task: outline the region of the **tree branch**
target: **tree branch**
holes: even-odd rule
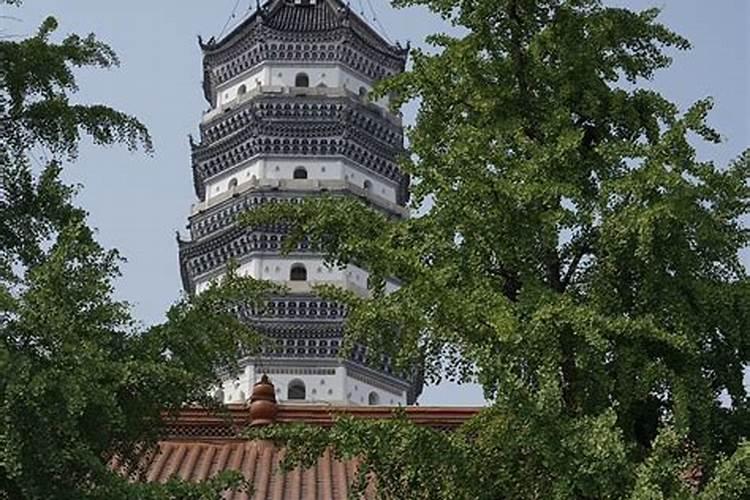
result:
[[[503,290],[502,292],[505,297],[512,302],[517,302],[520,291],[522,287],[522,283],[517,272],[508,269],[502,266],[497,267],[492,269],[488,269],[488,273],[503,280]]]
[[[591,247],[587,244],[583,244],[579,249],[574,255],[571,261],[561,282],[562,290],[565,291],[570,284],[576,272],[577,271],[584,256],[591,252]]]

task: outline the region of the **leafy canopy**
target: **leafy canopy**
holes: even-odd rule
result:
[[[112,49],[94,36],[70,35],[55,43],[56,20],[48,18],[35,36],[24,40],[0,39],[0,320],[0,498],[58,499],[167,498],[217,498],[225,489],[244,486],[237,476],[219,477],[203,485],[172,484],[162,485],[130,484],[123,471],[139,478],[139,460],[151,451],[169,417],[167,413],[192,403],[213,404],[205,396],[216,381],[218,368],[232,369],[241,352],[254,352],[258,338],[228,312],[247,302],[237,297],[261,296],[270,286],[229,276],[221,290],[216,288],[198,298],[181,300],[168,312],[166,323],[144,330],[132,319],[128,306],[113,299],[113,280],[118,276],[119,254],[101,248],[86,224],[85,212],[73,204],[74,189],[59,179],[65,161],[75,159],[82,135],[103,146],[122,144],[131,149],[153,150],[147,128],[137,119],[105,106],[74,103],[76,67],[112,68],[118,61]],[[45,155],[50,161],[36,168],[31,158]],[[121,471],[112,471],[110,459],[120,464]]]
[[[409,130],[410,149],[401,167],[414,178],[412,208],[430,207],[426,214],[395,221],[354,201],[322,198],[299,204],[273,204],[245,216],[247,225],[281,222],[292,227],[285,246],[291,250],[306,237],[336,264],[355,262],[371,271],[371,299],[325,288],[320,291],[348,304],[348,339],[395,358],[403,369],[421,362],[429,379],[479,380],[493,405],[455,436],[400,431],[404,424],[341,423],[338,431],[300,440],[282,429],[267,432],[311,455],[328,446],[352,456],[363,455],[382,498],[740,498],[748,495],[750,411],[742,370],[750,363],[750,282],[738,254],[748,243],[748,230],[741,222],[750,202],[750,152],[725,167],[697,159],[692,140],[719,142],[719,135],[706,124],[712,100],[701,100],[684,111],[645,84],[658,71],[669,66],[673,49],[689,49],[689,42],[658,22],[658,9],[639,12],[604,6],[600,0],[393,0],[396,6],[423,5],[450,21],[463,36],[433,35],[436,54],[413,50],[411,70],[383,84],[380,92],[399,96],[396,107],[413,98],[421,101],[416,125]],[[367,451],[381,442],[393,447],[388,464]],[[397,276],[404,285],[391,295],[384,292],[384,278]]]

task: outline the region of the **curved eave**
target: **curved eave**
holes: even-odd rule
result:
[[[183,257],[183,249],[189,246],[191,242],[182,240],[178,234],[177,238],[178,250],[178,256],[180,271],[180,275],[183,288],[188,295],[194,295],[195,291],[193,284],[186,267],[186,263]]]
[[[285,202],[303,196],[310,198],[328,197],[347,198],[362,200],[363,204],[384,215],[397,220],[406,220],[409,216],[408,211],[402,207],[396,208],[393,204],[389,204],[378,198],[369,198],[364,191],[356,192],[352,190],[352,186],[336,188],[327,188],[314,192],[306,190],[291,188],[268,190],[253,188],[231,194],[225,199],[190,215],[189,220],[192,225],[227,211],[231,211],[232,207],[238,203],[242,204],[246,199],[251,198],[267,199]],[[197,240],[201,240],[213,233],[222,231],[235,225],[234,219],[227,218],[231,221],[215,230],[194,236]],[[262,203],[252,208],[264,205]]]
[[[262,22],[263,15],[265,10],[274,0],[268,0],[261,7],[241,22],[227,34],[217,41],[213,37],[205,44],[199,36],[199,46],[205,55],[217,54],[229,47],[240,38],[240,35],[253,23],[258,21]]]
[[[395,45],[384,39],[384,37],[371,27],[367,22],[351,11],[354,21],[352,31],[365,44],[384,55],[399,60],[401,64],[401,72],[405,69],[406,64],[410,50],[410,46],[402,47],[399,45]],[[374,39],[375,45],[370,42]]]
[[[390,114],[373,104],[366,104],[347,95],[323,95],[306,97],[304,101],[293,101],[290,95],[276,95],[267,94],[257,96],[225,112],[216,114],[200,124],[201,140],[199,144],[191,139],[191,153],[194,166],[224,147],[232,147],[233,142],[246,140],[248,133],[259,134],[266,132],[272,125],[299,126],[312,127],[326,125],[336,125],[341,127],[341,134],[362,134],[370,138],[377,151],[386,151],[394,160],[407,153],[403,146],[404,137],[401,125],[390,118]],[[314,106],[337,115],[318,116],[311,110]],[[292,104],[295,115],[282,107],[286,104]],[[306,108],[300,104],[310,105]]]

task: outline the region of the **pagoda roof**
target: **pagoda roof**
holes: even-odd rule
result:
[[[272,27],[281,31],[303,32],[316,31],[326,31],[334,29],[340,26],[343,12],[334,4],[339,2],[330,2],[322,0],[315,5],[301,6],[281,0],[276,2],[265,16],[268,24]]]
[[[207,43],[200,42],[202,49],[208,54],[220,52],[242,37],[247,27],[259,21],[276,31],[295,33],[309,33],[330,31],[343,27],[348,26],[364,39],[380,50],[405,58],[409,50],[397,45],[393,45],[386,40],[365,21],[358,16],[349,6],[340,0],[319,0],[313,5],[294,4],[294,0],[266,0],[256,11],[241,22],[228,34],[219,40],[212,40]]]

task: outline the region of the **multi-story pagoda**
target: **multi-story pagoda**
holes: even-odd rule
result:
[[[236,224],[237,215],[267,202],[291,202],[324,193],[355,197],[393,217],[406,217],[409,181],[395,163],[403,147],[403,130],[400,117],[389,112],[387,97],[373,102],[367,96],[378,80],[404,71],[408,50],[389,43],[339,0],[269,0],[224,38],[201,44],[204,54],[204,92],[211,106],[201,120],[199,144],[192,144],[192,167],[197,201],[189,218],[190,241],[180,241],[180,264],[184,286],[189,293],[200,293],[226,272],[228,263],[236,262],[239,274],[282,283],[292,292],[273,299],[264,314],[247,318],[275,343],[261,355],[242,359],[240,378],[225,380],[222,393],[226,403],[243,402],[263,373],[270,375],[280,401],[378,405],[413,404],[421,389],[420,380],[397,377],[386,363],[374,368],[367,361],[364,347],[342,360],[339,351],[345,318],[344,308],[315,296],[311,288],[317,284],[333,284],[366,295],[368,271],[352,264],[344,269],[326,267],[322,255],[304,246],[285,256],[279,250],[284,234],[277,228],[249,228]]]

